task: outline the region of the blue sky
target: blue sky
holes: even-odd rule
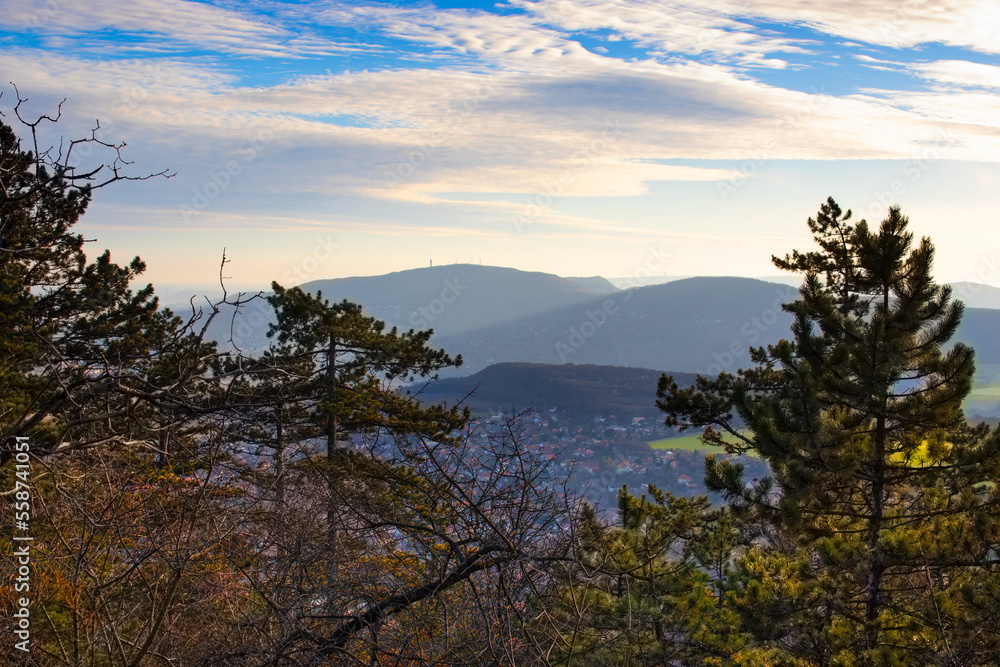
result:
[[[66,97],[60,124],[45,128],[49,143],[85,133],[99,118],[104,139],[125,142],[133,173],[177,172],[173,178],[115,185],[99,193],[79,229],[122,262],[139,253],[149,266],[146,278],[160,285],[212,283],[225,247],[232,287],[266,287],[273,278],[286,283],[468,261],[579,276],[775,274],[768,258],[809,244],[805,221],[828,195],[873,222],[892,204],[900,203],[917,233],[931,236],[938,248],[937,277],[1000,284],[1000,238],[995,202],[1000,183],[1000,5],[993,1],[951,0],[946,10],[931,1],[830,3],[817,0],[718,0],[711,2],[595,0],[510,0],[506,2],[245,2],[4,0],[0,21],[0,70],[19,87],[27,111],[50,112]],[[15,91],[7,85],[0,104],[9,122]]]

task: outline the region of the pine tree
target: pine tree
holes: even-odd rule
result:
[[[545,615],[556,632],[549,665],[642,665],[657,664],[714,665],[730,663],[732,656],[746,650],[748,638],[740,634],[734,609],[722,604],[720,576],[729,572],[729,564],[736,551],[738,539],[730,513],[709,509],[706,498],[675,497],[652,486],[638,498],[624,487],[618,492],[618,524],[606,525],[588,504],[582,507],[575,528],[576,559],[562,569],[552,597],[544,602]]]
[[[667,424],[706,427],[706,439],[721,445],[723,431],[739,442],[733,449],[754,452],[770,465],[772,476],[749,484],[740,465],[708,459],[705,484],[724,495],[734,509],[759,521],[763,538],[741,563],[742,581],[735,584],[730,597],[746,611],[745,622],[757,638],[811,664],[990,664],[983,651],[996,649],[999,637],[975,629],[990,613],[975,584],[994,579],[998,560],[1000,440],[984,427],[968,427],[960,406],[974,379],[973,351],[960,343],[945,347],[959,325],[964,307],[932,279],[933,246],[926,237],[916,244],[899,207],[891,208],[877,230],[849,218],[831,198],[808,223],[820,250],[772,259],[779,268],[806,274],[799,300],[784,307],[795,316],[791,340],[750,351],[756,367],[712,379],[700,377],[695,387],[681,389],[668,376],[660,379],[657,404],[668,414]]]
[[[549,491],[535,484],[541,469],[515,438],[482,440],[472,447],[465,429],[470,417],[468,409],[421,404],[402,387],[462,361],[428,345],[432,331],[400,331],[364,314],[361,306],[346,301],[331,303],[318,294],[274,284],[270,302],[277,318],[269,333],[277,342],[267,354],[244,365],[236,393],[253,404],[258,423],[250,432],[261,445],[271,439],[277,457],[285,449],[296,452],[295,471],[280,489],[288,504],[288,520],[301,524],[308,546],[287,526],[274,525],[277,560],[255,567],[279,607],[293,610],[301,628],[275,640],[278,656],[308,639],[320,656],[346,652],[365,662],[393,654],[402,643],[416,660],[428,660],[439,651],[454,652],[464,623],[444,622],[430,604],[486,616],[485,599],[469,600],[469,585],[483,577],[500,578],[524,556],[525,536],[546,529],[553,506]],[[490,479],[481,479],[482,466],[494,459]],[[356,602],[362,591],[369,604],[360,608]]]
[[[384,323],[362,313],[362,306],[345,301],[331,305],[321,294],[311,295],[296,287],[287,289],[275,282],[268,300],[275,309],[276,321],[267,335],[276,339],[275,359],[309,363],[303,398],[311,402],[317,423],[322,424],[328,457],[340,448],[342,435],[378,429],[399,436],[419,434],[425,437],[442,438],[463,425],[468,413],[455,409],[446,411],[438,406],[421,407],[415,399],[403,397],[397,390],[400,384],[434,376],[442,368],[462,365],[461,355],[453,358],[445,352],[427,347],[432,331],[386,331]]]
[[[461,364],[461,358],[453,359],[443,351],[427,347],[432,331],[385,331],[385,323],[363,314],[361,306],[345,301],[331,305],[321,294],[311,295],[296,287],[287,289],[274,281],[268,302],[275,308],[276,320],[267,334],[278,342],[270,357],[279,364],[275,370],[289,379],[284,386],[294,385],[298,395],[281,402],[304,412],[325,442],[325,466],[328,488],[326,517],[329,579],[334,579],[339,562],[352,557],[343,545],[345,508],[358,504],[344,496],[374,493],[357,479],[365,476],[371,462],[384,475],[380,458],[391,456],[393,448],[405,450],[409,438],[448,439],[453,431],[464,427],[469,411],[421,406],[416,400],[402,395],[394,384],[429,376],[444,367]],[[379,449],[382,456],[371,459],[354,455],[348,443],[352,436],[368,436],[372,450]],[[280,384],[271,391],[282,394]]]
[[[203,408],[206,393],[205,374],[216,349],[187,323],[160,307],[150,284],[133,291],[131,285],[146,268],[138,256],[125,265],[115,264],[107,251],[89,261],[84,238],[72,230],[89,205],[95,190],[120,180],[135,180],[123,173],[122,145],[108,144],[93,138],[68,141],[57,149],[40,147],[40,124],[54,120],[46,116],[30,121],[22,119],[19,100],[13,111],[31,138],[26,149],[12,127],[0,122],[0,435],[5,443],[11,435],[32,436],[35,455],[105,443],[158,440],[175,425]],[[73,163],[83,145],[105,151],[106,163],[89,169]]]

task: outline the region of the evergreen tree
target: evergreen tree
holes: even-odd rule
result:
[[[397,390],[401,384],[420,378],[430,378],[443,368],[462,365],[461,355],[453,358],[443,351],[427,347],[432,330],[399,332],[395,327],[386,332],[384,323],[363,314],[361,306],[345,301],[331,305],[320,293],[311,296],[297,287],[287,289],[275,282],[268,300],[275,309],[276,321],[268,335],[277,339],[274,359],[306,365],[306,375],[296,375],[296,382],[302,382],[302,399],[311,405],[314,417],[323,430],[328,456],[333,456],[345,434],[367,432],[377,429],[402,437],[416,435],[441,439],[464,425],[468,413],[457,409],[444,410],[439,406],[421,407],[416,400],[401,395]]]
[[[119,180],[134,180],[122,173],[121,145],[108,144],[92,138],[71,141],[59,150],[39,148],[39,125],[54,119],[43,116],[32,122],[20,118],[21,99],[13,110],[31,136],[31,148],[25,149],[12,127],[0,122],[0,436],[5,443],[12,436],[31,436],[35,455],[45,455],[54,451],[117,442],[161,440],[159,435],[201,408],[206,389],[204,374],[216,350],[182,320],[159,307],[150,284],[134,292],[130,285],[146,269],[138,256],[124,266],[115,264],[107,250],[91,262],[86,256],[83,237],[71,229],[86,210],[94,190]],[[82,145],[106,150],[111,160],[88,170],[72,163]]]
[[[706,498],[675,497],[650,485],[648,493],[636,498],[623,486],[618,495],[618,524],[606,525],[589,505],[584,505],[574,526],[575,558],[560,571],[554,593],[542,606],[555,634],[549,665],[642,665],[659,664],[714,665],[731,663],[733,655],[747,656],[748,637],[740,635],[735,610],[722,604],[720,576],[727,574],[739,541],[729,512],[709,510]]]
[[[226,579],[217,566],[217,555],[240,520],[231,511],[231,495],[239,492],[217,477],[225,456],[213,431],[202,417],[221,393],[210,369],[217,358],[214,344],[205,342],[195,326],[160,308],[150,285],[133,291],[131,284],[146,268],[138,256],[122,267],[106,252],[88,260],[85,239],[73,230],[98,188],[126,179],[120,146],[89,138],[60,143],[59,149],[40,147],[40,125],[57,120],[44,115],[32,121],[22,118],[20,99],[12,110],[28,139],[21,141],[14,128],[0,121],[0,463],[0,487],[13,490],[15,480],[29,483],[32,568],[30,590],[4,586],[1,599],[8,615],[22,595],[32,600],[32,651],[20,661],[32,665],[79,664],[136,665],[171,647],[179,653],[199,643],[209,643],[218,637],[200,620],[225,611],[199,592]],[[31,476],[10,461],[13,435],[30,438]],[[110,159],[89,169],[74,163],[84,145]],[[17,560],[9,543],[0,554],[0,563],[7,572],[17,572]],[[7,646],[14,646],[10,623],[0,633]]]
[[[806,274],[799,300],[784,307],[795,316],[791,340],[750,351],[756,367],[711,379],[699,376],[696,386],[682,389],[669,377],[660,378],[658,406],[668,413],[667,424],[706,427],[706,440],[723,445],[723,432],[739,442],[730,449],[754,452],[769,464],[772,476],[748,484],[741,465],[707,459],[706,486],[723,494],[733,509],[758,521],[762,537],[741,561],[730,595],[757,639],[809,664],[990,664],[1000,636],[976,630],[996,606],[984,600],[976,585],[994,581],[997,566],[1000,439],[983,427],[968,427],[960,406],[971,387],[974,372],[973,351],[961,343],[945,348],[959,324],[963,308],[932,277],[933,245],[926,238],[915,244],[905,216],[894,206],[876,230],[852,219],[830,198],[808,223],[820,250],[773,259],[777,267]]]

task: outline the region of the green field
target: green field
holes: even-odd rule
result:
[[[725,453],[723,449],[718,447],[708,446],[702,443],[700,433],[686,436],[663,439],[646,443],[655,449],[664,450],[702,451],[709,454]],[[924,464],[924,459],[926,443],[917,453],[909,463],[909,465],[918,467]],[[892,458],[900,462],[904,459],[901,454]],[[755,452],[747,455],[756,458]]]
[[[691,435],[654,441],[648,443],[653,449],[670,450],[703,451],[707,453],[722,453],[725,451],[718,447],[708,446],[702,443],[700,434]]]
[[[722,447],[708,446],[702,443],[700,432],[695,434],[672,438],[663,439],[646,443],[655,449],[666,450],[701,451],[710,454],[726,453]],[[726,436],[726,442],[735,440],[730,436]],[[751,453],[747,455],[756,458],[756,453]],[[742,428],[739,432],[743,433]]]

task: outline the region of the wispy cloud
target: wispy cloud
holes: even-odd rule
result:
[[[1000,22],[1000,6],[992,0],[950,0],[945,5],[927,0],[909,0],[897,3],[886,3],[879,0],[853,0],[849,3],[838,3],[821,0],[749,0],[745,2],[722,1],[711,4],[716,10],[736,16],[757,16],[778,22],[808,26],[819,34],[833,35],[868,44],[900,48],[906,48],[935,43],[967,48],[984,53],[1000,53],[994,27]]]
[[[645,0],[586,0],[570,3],[553,0],[512,0],[512,4],[525,10],[541,22],[574,32],[602,32],[617,41],[624,38],[650,50],[651,55],[669,59],[685,55],[708,55],[719,61],[754,67],[784,67],[784,61],[768,56],[777,53],[802,53],[808,48],[808,41],[777,36],[736,18],[743,14],[740,8],[717,3],[666,2]]]
[[[105,50],[105,54],[114,53],[116,43],[120,43],[123,50],[177,51],[184,47],[193,47],[243,55],[265,56],[284,55],[293,50],[289,45],[292,35],[286,31],[240,12],[203,3],[180,0],[107,0],[100,3],[78,3],[59,0],[44,3],[27,0],[6,0],[4,11],[0,16],[0,26],[30,34],[42,35],[50,41],[73,36],[76,48]]]
[[[955,60],[943,60],[933,62],[913,65],[911,69],[920,76],[935,82],[965,87],[1000,90],[1000,66]]]

